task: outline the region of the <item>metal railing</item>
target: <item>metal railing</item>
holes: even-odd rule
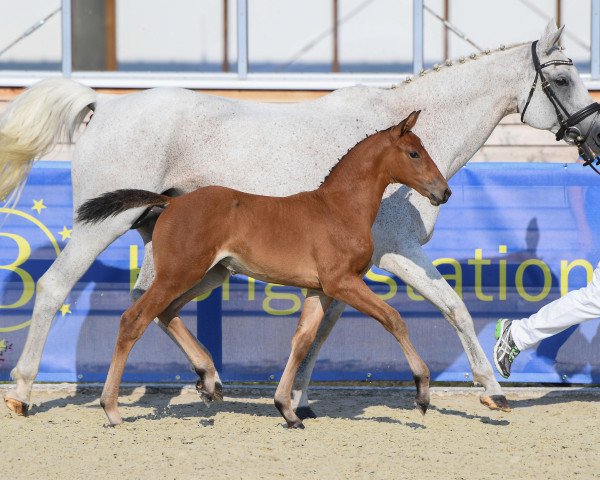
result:
[[[220,73],[158,72],[73,71],[72,62],[72,17],[71,0],[61,0],[62,36],[61,34],[62,59],[60,72],[34,71],[8,71],[0,72],[0,85],[27,86],[44,77],[61,75],[73,78],[94,87],[117,88],[144,88],[167,85],[194,88],[217,89],[278,89],[327,90],[360,83],[376,86],[387,86],[401,81],[409,74],[418,73],[424,66],[424,16],[426,9],[440,20],[439,16],[426,7],[423,0],[413,0],[413,45],[412,72],[400,72],[396,74],[328,73],[253,73],[249,71],[248,46],[248,0],[237,0],[237,67],[233,73],[224,72]],[[591,0],[591,73],[581,75],[589,89],[600,89],[600,0]],[[453,26],[448,26],[444,20],[445,27],[461,37],[461,32]]]

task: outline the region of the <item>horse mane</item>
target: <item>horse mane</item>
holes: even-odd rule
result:
[[[486,49],[480,52],[474,52],[467,56],[462,56],[457,59],[447,59],[441,64],[436,64],[431,68],[421,70],[417,75],[408,75],[404,81],[399,84],[392,85],[390,88],[395,89],[407,84],[411,83],[432,72],[438,72],[444,68],[446,69],[456,65],[462,65],[466,63],[470,60],[474,61],[482,57],[493,55],[497,53],[502,52],[526,45],[528,45],[532,42],[522,42],[508,45],[501,45],[495,50]]]

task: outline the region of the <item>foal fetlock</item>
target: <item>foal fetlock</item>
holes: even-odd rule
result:
[[[123,422],[122,418],[118,410],[118,402],[116,398],[110,397],[105,397],[103,395],[100,399],[100,403],[109,421],[110,426],[117,426]]]
[[[414,376],[415,383],[417,392],[415,398],[415,404],[419,409],[424,416],[430,404],[429,374],[425,375],[419,376]]]
[[[292,408],[291,404],[291,400],[279,397],[276,395],[274,401],[275,406],[286,421],[288,428],[297,429],[304,429],[304,425],[302,421],[295,413]]]
[[[201,399],[205,405],[209,406],[211,402],[215,401],[219,402],[223,400],[223,388],[222,383],[218,380],[216,378],[215,372],[202,371],[196,370],[196,373],[200,376],[196,384],[196,389]]]

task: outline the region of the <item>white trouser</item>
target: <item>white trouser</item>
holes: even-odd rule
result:
[[[514,320],[511,326],[511,334],[516,346],[520,350],[535,347],[539,342],[568,328],[588,320],[600,317],[600,262],[593,273],[592,281],[585,287],[571,292],[541,308],[538,312],[529,317],[518,320]]]

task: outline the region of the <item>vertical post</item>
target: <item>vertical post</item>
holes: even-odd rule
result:
[[[61,38],[62,60],[62,74],[66,77],[71,77],[72,71],[72,35],[71,0],[61,0]]]
[[[424,10],[423,8],[424,0],[413,0],[413,73],[416,74],[420,72],[423,68],[423,63],[424,27]]]
[[[246,79],[248,72],[248,15],[247,17],[248,9],[248,0],[237,0],[237,47],[238,52],[237,67],[239,79]]]
[[[444,32],[443,36],[444,48],[444,53],[443,58],[448,60],[449,56],[449,32],[447,27],[443,24]],[[449,20],[449,12],[450,6],[449,4],[450,0],[444,0],[444,4],[443,17],[446,22],[450,21]]]
[[[105,37],[106,50],[105,54],[106,56],[105,63],[107,71],[117,71],[116,48],[116,0],[105,0]]]
[[[332,68],[332,72],[339,72],[340,69],[339,64],[338,48],[339,32],[338,28],[339,10],[339,0],[333,0],[333,51]]]
[[[592,10],[591,15],[591,77],[595,80],[600,80],[600,0],[592,0],[591,5]]]
[[[221,371],[222,367],[222,288],[220,287],[213,290],[206,299],[197,302],[197,338],[210,352],[217,371]]]
[[[222,72],[229,72],[228,44],[228,25],[229,21],[228,0],[222,0],[223,30],[223,49]]]

